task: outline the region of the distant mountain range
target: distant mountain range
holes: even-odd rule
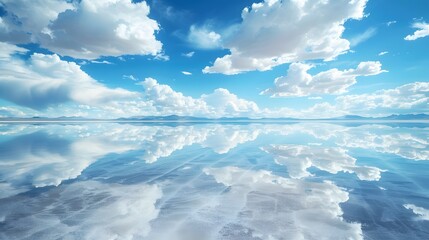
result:
[[[398,115],[397,114],[384,117],[364,117],[356,115],[347,115],[340,117],[332,118],[310,119],[288,118],[259,118],[237,117],[229,118],[225,117],[221,118],[205,118],[201,117],[179,116],[175,115],[165,116],[148,116],[138,117],[120,118],[117,120],[132,121],[296,121],[305,120],[309,121],[314,120],[331,120],[335,121],[348,120],[360,120],[364,121],[369,120],[429,120],[429,115],[425,114],[408,114]]]
[[[94,119],[79,117],[65,117],[51,118],[43,117],[21,118],[8,117],[6,118],[0,118],[0,121],[7,121],[40,122],[50,122],[61,121],[68,122],[91,121],[123,122],[137,121],[146,122],[221,122],[248,122],[255,121],[259,122],[282,121],[408,121],[429,121],[429,114],[395,114],[384,117],[364,117],[356,115],[347,115],[340,117],[332,118],[310,119],[286,118],[258,118],[238,117],[226,118],[228,117],[218,118],[211,118],[197,117],[173,115],[165,116],[138,116],[125,118],[111,119]]]
[[[277,120],[281,121],[290,120],[295,120],[297,121],[301,119],[289,118],[259,118],[237,117],[230,117],[214,118],[194,117],[186,116],[170,115],[168,116],[146,116],[138,117],[120,118],[117,120],[124,121],[185,121],[183,122],[188,121],[190,122],[195,121],[203,121],[218,122],[239,121],[262,121]]]
[[[124,118],[119,118],[116,120],[123,121],[207,121],[212,119],[200,117],[184,116],[172,115],[168,115],[170,116],[139,116]]]
[[[330,120],[429,120],[429,115],[425,114],[394,114],[389,116],[383,117],[364,117],[356,115],[346,115],[342,117],[334,118],[330,118]]]

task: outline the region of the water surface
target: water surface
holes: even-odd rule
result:
[[[225,239],[429,239],[429,125],[413,123],[407,124],[335,124],[323,123],[257,124],[193,124],[186,125],[90,123],[86,124],[0,124],[0,239],[157,239],[180,240]]]

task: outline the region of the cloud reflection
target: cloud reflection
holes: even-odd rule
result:
[[[419,160],[429,160],[429,132],[427,128],[423,129],[401,129],[403,131],[386,126],[378,126],[374,127],[362,126],[363,127],[350,128],[338,136],[336,143],[340,146],[351,148],[357,148],[368,149],[383,153],[394,154],[404,158],[418,161]]]
[[[15,137],[8,141],[0,143],[0,178],[3,182],[1,187],[6,189],[14,187],[15,191],[2,191],[1,197],[6,197],[13,194],[27,190],[30,186],[41,187],[53,185],[57,186],[63,181],[69,179],[73,179],[80,175],[83,170],[100,158],[110,153],[121,153],[132,149],[128,145],[110,141],[109,139],[101,137],[92,137],[72,139],[61,137],[57,134],[54,135],[41,131],[36,132]]]
[[[342,204],[349,202],[349,193],[332,182],[311,182],[321,178],[307,179],[312,167],[334,174],[341,172],[353,173],[361,180],[378,181],[383,171],[376,167],[358,165],[359,161],[347,150],[356,148],[411,157],[424,160],[427,148],[427,129],[401,128],[380,125],[348,126],[309,123],[295,124],[261,124],[239,125],[205,124],[172,126],[113,124],[63,125],[29,125],[25,127],[12,127],[0,137],[0,239],[95,239],[174,239],[178,240],[201,239],[283,239],[286,235],[290,239],[362,239],[361,223],[347,221],[343,215]],[[290,178],[281,177],[260,168],[279,169],[272,161],[248,161],[252,157],[251,153],[264,160],[271,154],[277,163],[287,166]],[[418,215],[418,219],[426,216],[426,209],[410,204],[403,205]],[[104,157],[103,161],[87,171],[84,176],[73,181],[64,181],[77,178],[89,165]],[[185,164],[181,161],[194,157],[196,152],[208,152]],[[141,159],[140,164],[133,164],[136,159]],[[338,179],[333,175],[328,175],[328,179]],[[266,152],[256,151],[260,146]],[[232,150],[243,143],[238,151]],[[7,130],[8,126],[0,126],[2,130]],[[56,186],[39,189],[33,187]],[[161,159],[170,156],[169,162]],[[353,221],[363,222],[359,217]],[[93,181],[103,179],[104,183]]]
[[[404,208],[411,210],[416,216],[417,214],[417,219],[420,220],[424,220],[429,221],[429,210],[421,207],[419,207],[413,204],[403,204]]]
[[[362,239],[361,224],[346,222],[342,217],[343,213],[340,204],[348,201],[348,193],[331,182],[307,182],[302,180],[282,178],[264,170],[257,171],[247,170],[235,167],[225,167],[223,168],[208,168],[203,171],[208,175],[213,176],[215,181],[228,187],[227,191],[219,196],[218,205],[214,206],[210,214],[216,214],[228,220],[221,230],[224,236],[230,236],[239,232],[250,235],[257,239],[281,239],[288,235],[288,239]],[[216,207],[222,205],[222,209]]]
[[[141,152],[140,158],[147,163],[154,163],[160,158],[169,156],[174,152],[194,144],[199,144],[210,149],[219,154],[224,154],[242,143],[255,140],[259,134],[259,130],[252,127],[227,125],[181,126],[174,127],[164,126],[146,126],[111,124],[89,125],[45,125],[41,126],[21,125],[12,125],[9,131],[4,131],[5,141],[0,141],[0,198],[17,194],[28,190],[32,187],[58,186],[65,180],[76,178],[90,165],[106,155],[114,153],[119,154],[132,151]]]
[[[148,125],[135,125],[107,123],[90,125],[2,125],[0,143],[0,198],[26,191],[32,187],[56,186],[65,180],[77,178],[89,165],[110,154],[121,154],[133,152],[133,156],[149,163],[154,163],[161,158],[168,157],[177,151],[193,145],[209,149],[218,154],[226,154],[239,145],[255,141],[262,135],[272,136],[273,141],[294,136],[310,136],[322,141],[328,145],[338,145],[338,147],[324,148],[320,146],[288,145],[282,147],[278,145],[262,148],[267,152],[273,154],[277,162],[287,166],[291,177],[298,178],[309,176],[308,168],[315,167],[334,174],[342,171],[356,174],[362,180],[379,180],[381,170],[375,167],[355,165],[356,159],[346,153],[349,148],[359,148],[392,154],[409,159],[420,160],[429,160],[429,138],[427,128],[395,128],[384,125],[364,125],[352,127],[323,123],[233,125],[223,124],[205,124],[170,126]],[[275,142],[263,142],[263,146]]]
[[[412,160],[429,160],[429,128],[425,127],[421,128],[403,126],[399,127],[394,127],[380,123],[374,124],[368,124],[353,126],[346,126],[338,124],[322,123],[301,123],[294,125],[292,132],[303,134],[307,134],[317,139],[325,141],[332,141],[337,145],[344,148],[358,148],[371,150],[382,153],[394,154],[400,157]],[[287,135],[291,133],[280,128],[279,131],[282,135]]]
[[[311,167],[315,167],[333,174],[341,172],[355,173],[360,180],[377,181],[380,179],[382,170],[378,168],[369,166],[356,166],[356,159],[347,154],[347,150],[342,148],[336,147],[327,148],[315,146],[295,145],[272,145],[261,149],[274,156],[276,163],[286,166],[290,177],[298,179],[311,176],[310,172],[307,171]]]
[[[140,239],[147,235],[151,230],[150,221],[158,217],[159,211],[155,206],[156,201],[162,197],[162,190],[156,185],[130,185],[108,184],[91,181],[84,181],[58,187],[42,193],[36,197],[24,196],[13,201],[0,201],[1,214],[0,239],[123,239],[127,240]]]

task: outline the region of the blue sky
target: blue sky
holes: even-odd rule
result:
[[[48,0],[27,1],[23,0],[0,0],[0,116],[50,116],[77,116],[105,118],[150,115],[167,115],[171,114],[213,117],[301,117],[310,118],[339,116],[349,114],[376,116],[403,113],[428,113],[429,85],[428,81],[429,71],[429,2],[425,0],[396,1],[378,0],[335,0],[195,1],[152,0],[145,1],[115,0],[70,1]]]

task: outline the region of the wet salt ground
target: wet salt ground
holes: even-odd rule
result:
[[[369,124],[349,126],[321,123],[227,125],[229,124],[203,124],[180,126],[107,124],[56,125],[0,125],[0,239],[402,239],[429,239],[429,233],[429,126],[404,124],[397,125]]]

